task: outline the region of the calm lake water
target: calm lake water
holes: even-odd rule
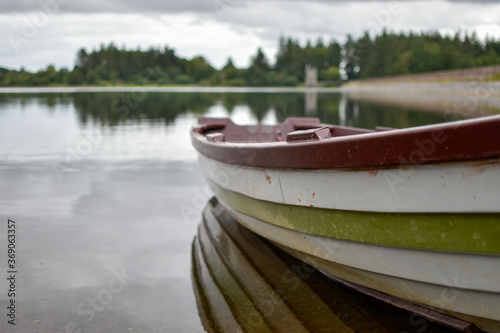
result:
[[[203,282],[203,261],[192,246],[202,217],[202,211],[211,196],[198,168],[196,152],[191,146],[189,130],[198,116],[229,116],[237,123],[277,123],[289,116],[319,117],[324,122],[369,128],[383,126],[396,128],[442,122],[450,119],[442,114],[352,101],[337,93],[187,92],[125,92],[0,94],[0,239],[1,269],[0,298],[3,310],[0,320],[0,332],[198,332],[214,329],[200,296],[210,284]],[[363,326],[350,326],[353,331],[418,332],[443,332],[441,328],[324,280],[317,276],[306,280],[302,291],[312,289],[319,295],[332,295],[326,305],[345,324],[364,317]],[[16,224],[15,284],[8,285],[7,249],[7,225],[9,219]],[[279,252],[280,264],[268,264],[269,275],[278,267],[291,267],[301,264]],[[15,326],[9,324],[5,307],[11,299],[15,299]],[[226,298],[231,298],[231,289],[215,284]],[[241,311],[221,302],[220,307],[234,313]],[[316,306],[301,300],[302,308]],[[8,290],[14,286],[15,296],[8,296]]]

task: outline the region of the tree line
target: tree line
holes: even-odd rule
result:
[[[334,40],[326,43],[320,38],[314,42],[308,41],[305,46],[292,38],[280,37],[278,51],[272,64],[260,48],[256,52],[247,68],[237,68],[230,57],[220,70],[215,69],[202,55],[187,59],[177,56],[174,49],[168,47],[131,50],[117,48],[114,44],[104,45],[89,52],[83,48],[78,51],[75,64],[72,70],[66,68],[56,69],[52,64],[37,72],[0,68],[0,86],[129,85],[195,85],[218,86],[296,86],[304,82],[305,76],[304,68],[308,64],[318,69],[318,81],[334,83],[343,80],[347,80],[426,72],[440,70],[466,68],[500,64],[500,40],[492,38],[480,40],[475,33],[457,33],[453,36],[444,35],[437,32],[409,33],[398,33],[383,31],[372,38],[367,32],[356,39],[349,35],[346,42],[341,44]]]
[[[460,69],[500,64],[500,40],[488,37],[484,40],[479,39],[476,33],[469,34],[457,32],[453,36],[440,34],[439,32],[433,31],[418,34],[410,32],[409,34],[399,33],[391,33],[384,30],[372,39],[367,32],[356,40],[349,35],[342,51],[342,61],[341,68],[345,79],[369,78],[437,71],[442,70]]]

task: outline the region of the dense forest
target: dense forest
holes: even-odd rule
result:
[[[372,39],[366,32],[362,37],[355,39],[349,36],[342,50],[342,62],[343,74],[346,79],[381,77],[385,76],[420,73],[433,71],[476,67],[500,64],[500,40],[489,38],[481,41],[475,33],[469,34],[463,34],[457,33],[453,36],[442,35],[437,32],[400,34],[390,33],[384,30],[381,34]]]
[[[222,69],[217,70],[201,55],[188,60],[176,55],[173,49],[166,47],[162,49],[135,50],[119,49],[113,44],[103,45],[98,49],[88,52],[83,48],[78,51],[74,68],[70,70],[66,68],[56,69],[52,64],[35,73],[23,70],[11,70],[0,67],[0,86],[133,85],[195,85],[218,86],[296,86],[304,82],[304,68],[308,64],[318,69],[318,80],[332,84],[344,80],[426,72],[440,70],[466,68],[500,64],[500,40],[489,38],[481,41],[476,34],[457,33],[453,36],[443,35],[437,32],[415,33],[392,33],[385,30],[373,38],[367,33],[357,39],[349,36],[343,45],[334,40],[326,43],[320,38],[313,43],[308,41],[305,46],[291,38],[280,37],[278,51],[272,64],[259,47],[252,59],[248,68],[237,68],[230,57]]]

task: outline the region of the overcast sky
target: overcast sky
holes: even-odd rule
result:
[[[232,0],[84,0],[1,0],[0,5],[0,67],[20,69],[21,65],[30,70],[44,68],[49,64],[72,69],[77,51],[81,46],[89,51],[103,44],[115,43],[118,47],[146,49],[151,46],[158,47],[168,46],[176,51],[177,55],[188,58],[202,54],[214,67],[221,68],[230,55],[237,66],[247,66],[251,56],[255,54],[257,47],[261,47],[270,60],[274,59],[280,34],[297,38],[303,43],[308,39],[315,41],[320,36],[326,41],[334,39],[342,43],[348,33],[358,37],[365,29],[375,34],[384,27],[397,32],[438,30],[443,33],[453,33],[458,30],[471,32],[475,31],[481,37],[490,36],[500,39],[500,4],[495,1],[366,1]]]

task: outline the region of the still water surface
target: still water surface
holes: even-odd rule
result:
[[[198,168],[196,154],[190,143],[189,129],[198,116],[229,116],[237,123],[277,123],[289,116],[319,117],[324,122],[369,128],[380,126],[399,128],[440,122],[450,119],[442,114],[352,101],[337,93],[262,93],[256,92],[174,93],[143,92],[116,92],[25,94],[0,94],[0,258],[1,276],[7,277],[7,219],[16,222],[15,326],[9,324],[5,309],[0,320],[0,331],[13,332],[200,332],[215,329],[200,298],[203,284],[200,254],[192,245],[200,223],[203,209],[211,197]],[[351,292],[315,277],[308,280],[297,293],[312,289],[319,295],[332,295],[328,309],[346,323],[359,317],[367,318],[355,331],[435,332],[444,330]],[[268,263],[261,275],[271,274],[278,265],[300,265],[284,254],[278,254],[280,263]],[[3,307],[10,300],[6,278],[0,284],[0,300]],[[232,290],[219,285],[227,300]],[[316,306],[303,300],[296,300],[304,308]],[[241,306],[226,313],[240,313],[246,305]],[[205,254],[205,260],[217,260]],[[211,309],[217,314],[225,310]],[[346,309],[338,304],[350,304]],[[202,242],[200,246],[212,246]],[[222,309],[229,305],[219,304]]]

